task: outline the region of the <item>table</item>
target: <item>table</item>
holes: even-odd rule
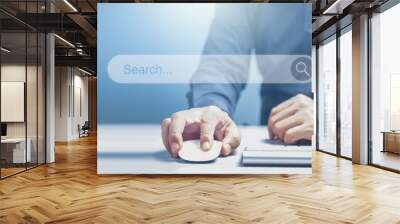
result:
[[[380,132],[383,134],[383,151],[381,152],[390,152],[398,154],[400,154],[400,131],[384,131]]]
[[[6,163],[20,164],[31,161],[31,140],[30,138],[24,139],[26,138],[4,138],[6,139],[1,139],[2,149],[2,158],[5,158],[5,154],[11,154],[12,154],[12,158],[10,155],[10,158],[6,158]],[[25,145],[27,145],[26,150],[25,152]],[[27,143],[29,144],[25,144],[25,141],[29,142]],[[13,146],[10,149],[9,146]]]
[[[246,146],[257,147],[265,147],[265,141],[267,138],[267,128],[258,126],[239,127],[242,134],[242,143],[232,156],[224,157],[219,157],[216,161],[209,163],[190,163],[177,159],[172,159],[162,144],[160,125],[139,125],[117,124],[99,124],[98,129],[97,147],[98,151],[97,164],[97,170],[98,174],[310,174],[313,170],[308,167],[245,167],[241,165],[241,153]],[[267,146],[272,148],[293,147],[299,147],[310,150],[310,157],[312,153],[311,146],[293,146],[269,145]]]

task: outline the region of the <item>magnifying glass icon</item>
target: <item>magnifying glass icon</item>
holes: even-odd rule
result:
[[[297,80],[303,82],[312,80],[311,79],[311,59],[308,57],[300,57],[298,58],[292,62],[291,66],[291,70],[293,77]]]
[[[295,68],[297,72],[305,74],[307,77],[311,77],[311,76],[307,70],[307,66],[303,61],[299,61],[301,62],[296,63]]]

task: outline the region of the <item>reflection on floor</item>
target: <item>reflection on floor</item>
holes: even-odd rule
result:
[[[373,155],[373,164],[374,164],[386,167],[400,171],[400,155],[398,154],[393,153],[389,152],[383,152],[376,150]]]
[[[400,175],[395,173],[373,167],[353,164],[349,161],[319,152],[313,153],[313,175],[160,175],[156,176],[146,175],[96,175],[96,138],[90,137],[77,141],[56,145],[56,163],[42,166],[0,181],[0,223],[213,223],[399,223],[400,214]]]
[[[1,173],[1,178],[5,178],[12,175],[19,173],[26,170],[27,169],[33,168],[37,166],[37,164],[35,163],[27,163],[26,165],[24,164],[2,164]]]
[[[20,167],[16,168],[1,168],[1,176],[2,178],[18,173],[25,170],[25,167],[21,168]]]

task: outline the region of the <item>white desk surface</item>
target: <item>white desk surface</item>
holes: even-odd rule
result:
[[[1,143],[7,143],[14,144],[18,143],[25,142],[26,139],[24,138],[3,138],[5,139],[1,139]],[[28,140],[29,142],[29,137]]]
[[[259,167],[242,166],[241,161],[241,153],[245,147],[266,147],[267,129],[265,126],[252,126],[240,127],[242,138],[242,143],[232,156],[224,157],[220,157],[215,161],[208,163],[189,163],[179,159],[172,159],[162,144],[160,125],[134,125],[102,124],[98,126],[97,138],[98,150],[97,168],[98,174],[311,174],[312,169],[305,167]],[[312,153],[311,146],[295,146],[267,145],[268,148],[272,148],[293,147],[310,150],[310,157]]]

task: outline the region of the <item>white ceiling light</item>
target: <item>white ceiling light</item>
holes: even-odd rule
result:
[[[74,45],[70,42],[60,36],[56,34],[53,35],[58,38],[60,40],[69,46],[73,48],[75,48],[75,45]]]
[[[67,0],[63,0],[65,4],[67,4],[74,12],[78,12],[78,10]]]
[[[78,70],[84,73],[85,74],[90,75],[88,76],[92,76],[92,73],[89,72],[78,67]]]
[[[356,0],[337,0],[325,10],[324,11],[322,14],[326,15],[327,14],[342,14],[344,9],[354,2]]]
[[[8,48],[1,47],[1,51],[8,53],[12,52],[10,51],[12,50],[6,49]]]

